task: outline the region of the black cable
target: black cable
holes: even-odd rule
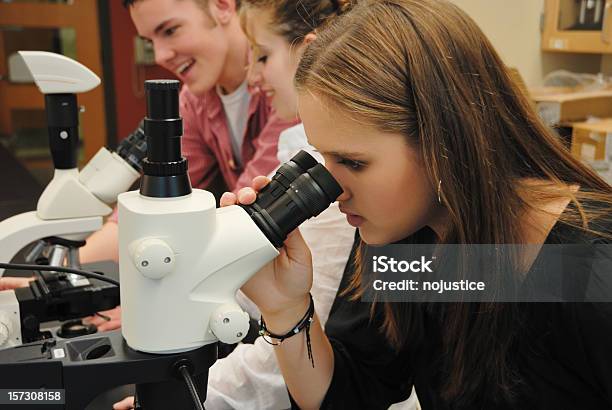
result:
[[[181,365],[178,369],[181,374],[182,375],[194,402],[195,408],[198,410],[205,410],[205,409],[199,396],[192,378],[189,372],[187,365]]]
[[[100,274],[88,271],[81,270],[75,269],[59,266],[39,265],[33,264],[24,264],[0,263],[0,268],[5,269],[25,270],[40,271],[62,272],[76,274],[85,277],[95,279],[112,284],[119,287],[119,282],[113,279]]]

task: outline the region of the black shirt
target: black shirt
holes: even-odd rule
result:
[[[522,382],[513,405],[494,404],[485,399],[460,408],[478,409],[612,409],[612,303],[533,303],[521,305],[526,309],[523,340],[513,352],[513,360],[518,369]],[[442,357],[441,332],[436,326],[425,326],[424,343],[417,348],[393,350],[380,330],[383,318],[382,309],[377,308],[371,317],[371,304],[340,295],[341,290],[346,288],[353,269],[349,262],[345,271],[325,329],[333,349],[335,362],[332,381],[322,405],[323,409],[387,409],[391,404],[407,399],[414,385],[423,410],[457,409],[461,407],[442,401],[440,389],[442,379],[440,362]],[[588,238],[579,230],[557,222],[546,240],[546,244],[590,242],[610,243],[604,240]]]

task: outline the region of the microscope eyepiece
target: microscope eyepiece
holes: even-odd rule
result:
[[[285,163],[280,166],[270,182],[258,193],[257,202],[253,204],[251,210],[254,212],[267,207],[283,195],[290,186],[290,184],[300,176],[311,168],[317,165],[317,161],[305,151],[300,151],[295,156]]]
[[[145,87],[147,106],[147,117],[152,120],[160,120],[177,119],[180,117],[179,112],[179,101],[178,92],[180,88],[180,83],[176,80],[149,80],[145,82]]]
[[[292,167],[298,168],[297,161],[293,161],[297,156],[299,161],[306,160],[302,164],[310,165],[312,163],[316,164],[293,179],[282,193],[273,195],[275,200],[271,201],[272,195],[263,196],[259,194],[256,202],[250,205],[241,205],[275,247],[281,247],[288,234],[303,222],[311,217],[316,216],[328,207],[343,192],[340,186],[327,169],[304,151],[300,151],[300,153],[290,161]],[[278,180],[283,180],[284,176],[279,174],[284,167],[281,166],[272,180],[278,183],[276,191],[280,191],[281,184]]]
[[[159,198],[184,196],[191,193],[191,186],[187,172],[187,161],[181,155],[182,120],[179,113],[179,100],[178,93],[180,86],[179,82],[175,80],[147,80],[145,84],[147,107],[147,115],[144,120],[144,132],[146,136],[147,156],[142,162],[143,174],[140,191],[142,195]]]
[[[182,135],[182,126],[178,106],[178,100],[179,82],[174,80],[155,80],[145,82],[145,86],[147,102],[147,114],[149,135],[156,135],[160,133],[164,126],[171,128],[164,130],[170,135],[157,137],[160,142],[154,146],[150,156],[150,162],[169,162],[180,160],[180,142],[176,138],[175,134]],[[124,139],[118,146],[116,152],[120,156],[138,172],[143,172],[143,161],[147,156],[147,144],[145,126],[145,119],[143,119],[135,130]],[[165,158],[164,149],[170,149],[171,158]],[[166,122],[160,129],[160,124],[152,125],[155,120]]]

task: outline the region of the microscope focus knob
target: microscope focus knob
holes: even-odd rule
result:
[[[0,347],[4,346],[11,338],[14,330],[13,322],[11,317],[8,313],[4,311],[0,311]]]
[[[238,343],[240,341],[246,336],[249,329],[250,321],[249,315],[240,308],[237,304],[228,303],[222,305],[215,309],[210,317],[210,328],[213,334],[222,342],[228,344]]]
[[[133,261],[137,269],[145,276],[151,279],[160,279],[171,273],[174,269],[176,256],[171,247],[165,241],[155,238],[149,238],[136,241],[130,248]]]

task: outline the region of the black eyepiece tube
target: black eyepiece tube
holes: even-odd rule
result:
[[[266,208],[283,195],[290,186],[291,183],[302,174],[306,172],[311,168],[317,165],[317,161],[309,154],[302,150],[288,161],[280,166],[271,180],[258,194],[256,203],[252,204],[252,208],[246,209],[254,212]]]
[[[145,134],[148,138],[147,149],[147,157],[149,162],[176,162],[181,160],[181,145],[180,138],[182,135],[182,120],[179,114],[179,100],[178,95],[180,83],[176,80],[150,80],[145,82],[145,87],[147,106],[147,115],[144,121],[144,128]]]
[[[318,215],[330,205],[343,191],[338,183],[324,166],[318,163],[301,174],[290,183],[288,188],[279,195],[275,195],[274,201],[262,206],[259,194],[255,203],[250,205],[242,205],[254,221],[274,246],[281,247],[288,234],[307,219]],[[270,202],[270,196],[264,198],[265,202]],[[302,155],[309,155],[301,150]],[[273,179],[277,178],[278,172]]]
[[[180,83],[176,80],[152,80],[145,81],[145,85],[147,108],[147,118],[154,120],[161,120],[176,119],[180,117],[179,112],[179,101],[178,92],[180,88]]]
[[[77,167],[79,138],[78,131],[78,108],[76,94],[45,94],[45,100],[50,148],[55,169],[71,169]]]
[[[191,193],[191,186],[187,172],[187,161],[181,155],[182,120],[179,113],[179,100],[178,96],[180,85],[177,80],[147,80],[145,84],[147,107],[147,115],[144,120],[144,132],[146,136],[147,157],[142,161],[143,175],[141,182],[140,193],[145,196],[156,197],[174,197],[183,196]]]

